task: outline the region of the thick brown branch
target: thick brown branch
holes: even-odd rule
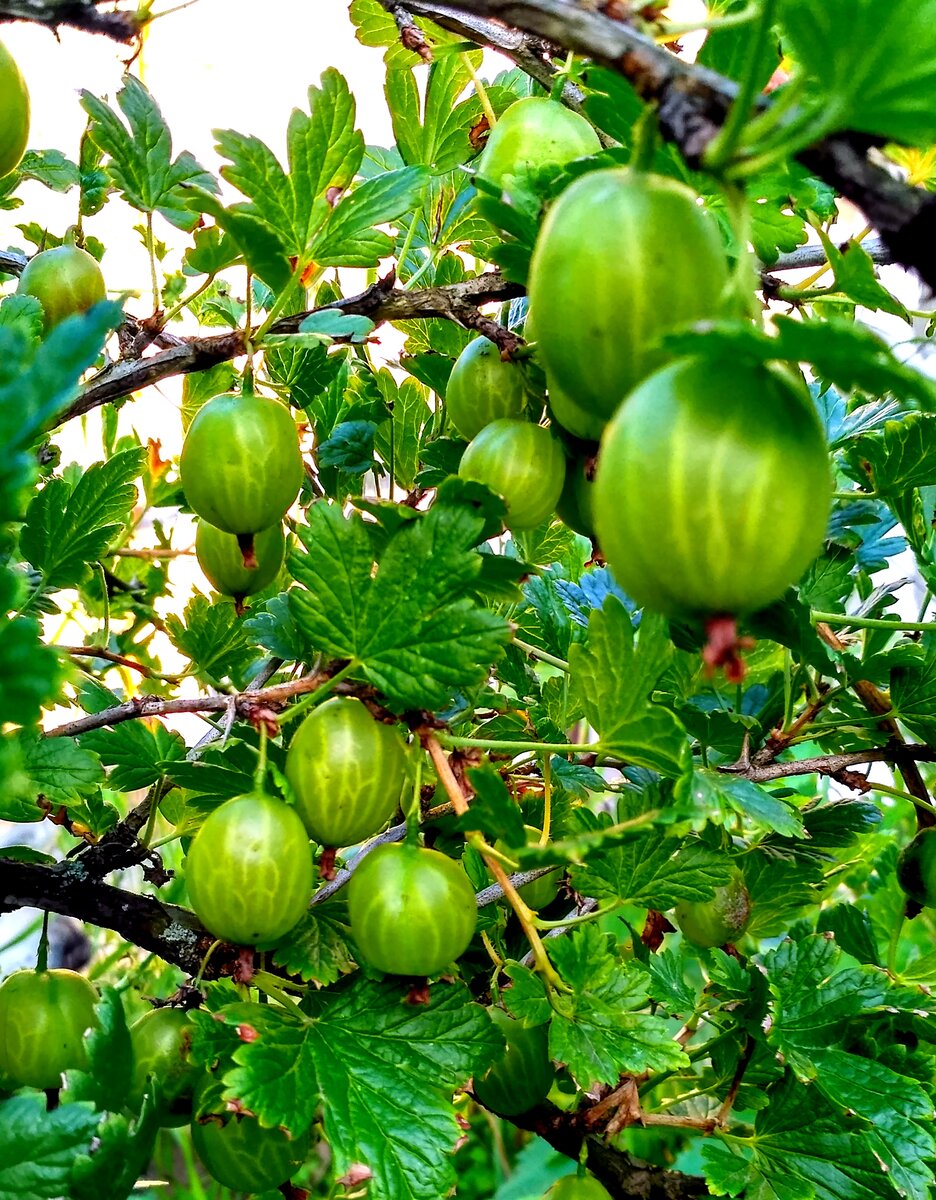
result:
[[[102,34],[122,43],[131,43],[140,33],[144,23],[135,12],[99,11],[105,0],[0,0],[0,23],[15,20],[29,21],[56,30],[61,26],[69,26],[91,33]]]
[[[62,914],[115,932],[132,944],[156,954],[190,974],[195,974],[214,939],[188,910],[161,902],[154,897],[135,894],[103,883],[87,871],[80,862],[69,860],[51,867],[0,859],[0,912],[26,907]],[[211,958],[209,978],[225,973],[226,956],[221,952]]]
[[[594,6],[566,0],[459,0],[455,3],[437,3],[433,0],[393,0],[396,6],[500,50],[504,35],[495,25],[501,20],[522,33],[584,55],[626,77],[643,99],[657,103],[662,135],[677,146],[689,165],[698,166],[706,147],[716,135],[737,92],[736,83],[706,69],[680,59],[622,21],[606,16]],[[797,156],[807,167],[860,207],[879,232],[894,261],[918,271],[927,284],[936,289],[936,198],[923,189],[911,187],[868,159],[874,139],[846,132],[826,139]],[[469,19],[495,18],[489,27],[472,32]]]
[[[578,1160],[583,1144],[587,1144],[587,1164],[615,1200],[692,1200],[708,1195],[705,1181],[701,1178],[645,1163],[617,1149],[611,1145],[589,1119],[590,1108],[584,1107],[573,1113],[566,1113],[550,1105],[541,1105],[525,1114],[510,1118],[513,1124],[536,1133],[556,1149],[574,1160]]]
[[[523,294],[523,288],[504,279],[495,271],[454,284],[408,292],[393,288],[393,277],[380,281],[362,293],[321,307],[351,314],[367,316],[377,324],[431,317],[449,319],[468,328],[478,329],[508,350],[520,340],[479,312],[479,305],[506,300]],[[244,336],[241,330],[224,334],[186,339],[147,358],[122,360],[107,366],[92,379],[61,418],[66,421],[167,378],[199,371],[244,354]],[[303,311],[276,322],[270,332],[274,334],[294,334],[309,313]]]

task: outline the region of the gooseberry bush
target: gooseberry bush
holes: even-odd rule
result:
[[[87,78],[81,143],[43,148],[29,140],[29,82],[0,47],[0,528],[1,914],[42,913],[36,963],[0,981],[0,1200],[256,1195],[393,1200],[739,1196],[796,1200],[927,1200],[936,1156],[936,871],[936,619],[936,389],[923,369],[933,322],[907,298],[936,279],[936,0],[714,0],[692,29],[670,23],[662,6],[532,0],[352,0],[346,13],[384,82],[395,145],[366,146],[340,62],[309,84],[306,105],[286,114],[282,159],[249,130],[218,129],[212,163],[178,148],[134,61],[116,97]],[[0,2],[0,18],[69,23],[120,43],[141,40],[151,6]],[[152,268],[129,298],[109,283],[109,232],[130,206]],[[159,404],[184,448],[168,459],[135,433],[133,413]],[[45,229],[25,204],[39,184],[63,194],[73,222]],[[47,928],[50,915],[84,923],[87,953],[65,962]],[[0,915],[0,947],[21,935]]]

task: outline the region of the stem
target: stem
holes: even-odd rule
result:
[[[146,826],[141,841],[142,845],[149,848],[150,844],[150,840],[153,834],[157,815],[159,810],[159,804],[163,794],[163,785],[164,777],[161,777],[155,788]]]
[[[283,990],[282,981],[264,971],[255,971],[251,982],[261,991],[275,1000],[305,1025],[311,1024],[310,1018],[304,1014],[294,1000]]]
[[[265,721],[259,721],[259,741],[258,760],[254,775],[254,788],[261,793],[264,789],[267,766],[267,751],[268,735]]]
[[[604,908],[598,908],[586,913],[577,916],[567,917],[557,920],[543,920],[539,918],[535,918],[536,927],[540,930],[563,929],[572,928],[598,919],[626,906],[627,900],[619,900]]]
[[[188,296],[184,296],[177,304],[167,312],[161,321],[164,327],[177,317],[182,311],[192,303],[209,288],[216,278],[215,274],[210,274],[201,285],[191,292]]]
[[[636,173],[646,173],[652,170],[654,159],[659,141],[659,127],[658,114],[655,107],[648,105],[644,109],[634,126],[633,134],[634,138],[628,165]]]
[[[356,660],[352,660],[343,668],[327,680],[317,689],[289,708],[279,716],[278,721],[280,727],[316,706],[341,682],[359,666]]]
[[[197,974],[193,982],[193,986],[196,990],[200,989],[202,978],[212,955],[217,948],[223,944],[221,939],[216,939],[209,947],[201,963]]]
[[[110,606],[106,580],[103,566],[99,561],[96,565],[101,590],[103,611],[103,620],[101,634],[101,641],[102,645],[106,646],[109,640],[110,628]]]
[[[565,986],[550,961],[534,924],[535,914],[525,903],[511,883],[501,864],[488,844],[479,832],[468,835],[468,843],[479,851],[518,919],[528,940],[534,956],[535,969],[542,977],[548,988],[566,990]],[[438,777],[450,799],[457,815],[462,816],[468,812],[468,802],[444,752],[437,736],[429,735],[425,742]]]
[[[160,310],[160,298],[155,255],[155,245],[153,231],[153,215],[149,211],[146,215],[146,233],[145,237],[146,247],[149,257],[151,273],[151,283],[153,299],[153,308],[154,314]]]
[[[417,221],[417,214],[412,214],[402,247],[397,257],[398,273],[399,274],[404,265],[413,243]]]
[[[294,271],[292,278],[277,298],[261,325],[251,334],[246,338],[254,349],[259,348],[266,334],[283,311],[293,295],[293,284],[298,283],[305,269],[304,263],[300,259]],[[307,289],[314,285],[325,271],[325,267],[317,267],[306,285]]]
[[[475,88],[481,106],[490,128],[494,129],[497,119],[485,85],[474,69],[470,61],[470,52],[462,54],[462,60]]]
[[[497,952],[487,933],[482,930],[481,935],[482,942],[494,966],[499,970],[504,966],[504,961]]]
[[[36,973],[44,973],[48,968],[48,933],[49,913],[46,909],[43,913],[40,937],[37,954]]]
[[[729,111],[724,126],[705,152],[704,161],[706,168],[716,173],[725,167],[734,157],[739,144],[742,131],[747,123],[762,83],[760,65],[772,27],[778,0],[761,0],[760,11],[756,34],[748,48],[747,57],[737,96]]]
[[[570,669],[568,662],[542,649],[515,637],[513,640],[514,645],[529,655],[553,666],[564,672],[568,673]]]
[[[879,498],[879,493],[875,491],[870,491],[853,490],[849,491],[839,491],[833,492],[833,500],[853,501],[865,499],[874,500]]]
[[[544,809],[544,817],[540,840],[540,845],[544,846],[548,844],[549,840],[551,821],[552,797],[551,758],[548,754],[543,757],[542,773],[544,789],[543,793]]]
[[[911,622],[891,621],[886,619],[851,616],[844,614],[813,611],[811,615],[812,624],[820,623],[857,628],[879,629],[893,631],[928,632],[936,630],[936,622]]]
[[[439,732],[437,736],[441,744],[450,748],[465,748],[470,747],[518,754],[533,751],[558,754],[578,754],[584,752],[601,753],[600,743],[584,745],[580,744],[556,744],[540,742],[505,741],[494,739],[482,739],[452,735]]]

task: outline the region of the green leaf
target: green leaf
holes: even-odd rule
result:
[[[345,517],[338,507],[320,503],[310,509],[308,526],[297,529],[307,552],[291,554],[288,568],[302,587],[290,592],[290,605],[297,624],[312,645],[333,657],[353,660],[373,684],[400,706],[435,709],[446,706],[455,692],[482,681],[510,635],[507,623],[466,596],[482,569],[481,555],[472,549],[483,521],[465,507],[443,506],[402,526],[387,542],[374,574],[371,539],[359,514]]]
[[[77,165],[69,160],[60,150],[43,150],[39,151],[27,150],[17,169],[24,178],[33,179],[53,191],[63,194],[79,183],[79,173]]]
[[[864,1122],[832,1109],[814,1088],[801,1087],[790,1074],[780,1083],[769,1090],[769,1104],[758,1114],[753,1135],[747,1138],[733,1133],[730,1142],[708,1141],[703,1149],[706,1176],[713,1193],[742,1194],[751,1200],[875,1200],[886,1197],[893,1200],[894,1192],[887,1173],[873,1151]]]
[[[215,682],[227,677],[237,676],[254,657],[250,636],[237,614],[233,603],[222,601],[213,604],[204,596],[196,591],[180,618],[172,613],[166,619],[167,631],[171,640],[179,651],[191,660],[199,677]]]
[[[251,271],[277,292],[286,288],[292,280],[292,268],[288,258],[286,245],[277,228],[268,224],[244,205],[223,206],[219,200],[208,191],[192,187],[188,193],[188,204],[199,212],[208,213],[231,239]]]
[[[163,765],[164,772],[177,786],[199,796],[216,800],[227,799],[251,791],[252,775],[239,769],[231,759],[229,751],[219,752],[210,750],[197,760],[189,762],[185,757]]]
[[[850,241],[843,252],[829,237],[819,231],[835,280],[835,290],[845,293],[854,302],[871,310],[879,310],[894,314],[911,323],[904,304],[889,292],[878,279],[874,262],[857,241]]]
[[[391,423],[383,423],[376,428],[375,446],[399,486],[409,492],[414,486],[418,469],[422,433],[432,415],[426,396],[425,388],[414,380],[407,377],[398,387],[389,371],[384,368],[378,373],[377,382],[392,413]]]
[[[270,149],[257,137],[247,137],[232,130],[216,131],[218,152],[231,161],[221,169],[222,176],[250,199],[250,206],[235,206],[239,216],[254,223],[252,238],[257,238],[261,228],[278,241],[287,256],[305,259],[311,242],[332,211],[326,196],[332,188],[340,193],[351,184],[361,163],[364,149],[363,136],[354,128],[355,104],[344,77],[332,67],[322,74],[321,88],[310,87],[308,94],[310,114],[294,109],[289,122],[287,137],[288,175]],[[246,225],[238,233],[228,217],[224,226],[243,247]],[[269,277],[263,276],[270,286],[277,287]]]
[[[136,481],[143,469],[145,450],[134,448],[116,454],[104,462],[95,464],[83,472],[73,487],[62,477],[50,480],[29,505],[21,538],[21,549],[28,561],[41,572],[45,586],[53,590],[76,585],[86,574],[88,565],[102,556],[115,536],[122,530],[137,499]]]
[[[867,1120],[871,1125],[870,1144],[883,1164],[900,1195],[916,1200],[927,1200],[933,1177],[931,1165],[936,1145],[932,1132],[932,1102],[919,1082],[899,1076],[885,1064],[840,1051],[830,1049],[813,1055],[814,1083],[833,1105]]]
[[[363,475],[374,467],[374,438],[376,426],[370,421],[357,420],[340,422],[333,430],[328,438],[321,442],[316,451],[316,459],[319,466],[337,468],[354,475]]]
[[[132,1126],[125,1116],[110,1114],[98,1129],[97,1138],[92,1153],[81,1155],[75,1160],[72,1190],[69,1194],[70,1200],[123,1200],[134,1193],[136,1182],[145,1176],[146,1169],[152,1159],[155,1142],[160,1129],[160,1114],[153,1099],[147,1097],[141,1118]]]
[[[460,1133],[451,1101],[452,1091],[489,1064],[503,1044],[487,1015],[462,986],[434,985],[427,1005],[408,1005],[398,985],[356,981],[352,984],[308,994],[302,1005],[311,1019],[306,1025],[268,1006],[265,1011],[254,1005],[233,1005],[223,1011],[224,1021],[235,1026],[247,1021],[259,1036],[235,1050],[236,1068],[225,1075],[225,1098],[239,1098],[265,1124],[281,1124],[298,1131],[310,1123],[322,1098],[325,1134],[333,1155],[337,1177],[359,1162],[374,1172],[368,1194],[375,1200],[437,1200],[455,1185],[452,1151]]]
[[[123,319],[118,305],[106,303],[96,306],[83,316],[69,318],[55,327],[36,349],[20,332],[0,326],[0,444],[5,448],[0,463],[0,522],[22,519],[23,489],[33,483],[37,474],[35,454],[28,453],[38,436],[58,418],[77,393],[81,375],[97,358],[107,336]]]
[[[709,354],[756,361],[787,360],[793,363],[812,363],[819,377],[847,394],[857,389],[877,398],[889,393],[902,400],[916,404],[928,411],[936,411],[936,384],[921,373],[901,363],[884,341],[867,327],[836,317],[819,320],[802,320],[780,315],[773,320],[778,336],[768,336],[745,322],[713,322],[704,329],[668,335],[662,340],[669,351],[677,355]]]
[[[393,238],[373,226],[392,221],[419,205],[429,176],[424,168],[413,166],[377,176],[360,184],[336,205],[308,252],[318,265],[367,267],[376,266],[380,259],[392,253],[394,244]]]
[[[297,975],[305,981],[313,981],[322,987],[333,983],[354,968],[348,945],[350,932],[347,923],[347,915],[338,904],[320,904],[311,909],[289,933],[286,942],[273,951],[273,961],[292,975]]]
[[[360,342],[365,340],[375,327],[374,323],[368,318],[331,309],[321,309],[312,313],[301,322],[298,330],[301,335],[316,335],[322,342],[329,343],[336,339],[346,339],[352,342]],[[295,335],[284,335],[284,340],[295,342]]]
[[[922,487],[936,484],[936,416],[920,413],[909,413],[896,420],[887,420],[882,430],[858,438],[849,449],[849,457],[866,471],[870,468],[870,483],[880,495],[893,495],[913,487]]]
[[[105,987],[95,1008],[98,1024],[89,1031],[85,1038],[88,1060],[88,1071],[68,1071],[68,1093],[76,1099],[90,1101],[99,1112],[118,1112],[125,1106],[130,1089],[132,1070],[132,1053],[130,1037],[120,995],[113,987]]]
[[[589,620],[589,639],[586,647],[576,643],[570,649],[571,680],[580,698],[587,720],[597,730],[604,752],[621,756],[633,763],[670,775],[680,775],[688,760],[688,745],[684,730],[672,711],[648,702],[653,688],[674,654],[665,619],[644,613],[636,648],[630,614],[617,598],[609,595],[602,609],[593,611]]]
[[[689,1063],[681,1046],[673,1040],[673,1031],[663,1018],[635,1011],[648,1005],[649,978],[644,968],[634,962],[624,963],[614,952],[614,937],[589,924],[550,944],[550,956],[565,981],[573,987],[572,996],[557,996],[549,1033],[550,1056],[566,1065],[584,1088],[596,1083],[616,1083],[622,1073],[641,1075],[647,1072],[672,1070]]]
[[[68,1104],[47,1113],[45,1097],[35,1093],[19,1095],[0,1103],[0,1199],[5,1200],[55,1200],[68,1194],[76,1157],[88,1148],[100,1118],[84,1104]]]
[[[732,862],[725,854],[712,851],[694,839],[683,840],[640,832],[612,849],[590,854],[586,863],[572,868],[572,880],[575,890],[598,899],[626,900],[630,903],[662,911],[668,910],[680,901],[696,902],[711,899],[716,888],[727,885],[731,877]]]
[[[742,778],[736,778],[723,773],[698,771],[693,775],[697,781],[710,788],[723,799],[734,813],[744,818],[747,823],[766,831],[777,833],[784,837],[801,838],[806,835],[800,815],[791,805],[770,795],[763,787]]]
[[[838,947],[864,964],[882,966],[871,923],[867,913],[850,903],[840,903],[820,911],[816,932],[832,931]]]
[[[80,803],[84,798],[97,792],[104,781],[104,772],[99,757],[90,750],[81,748],[74,739],[65,737],[48,738],[24,733],[20,738],[23,768],[34,790],[32,795],[44,797],[51,805],[69,807]]]
[[[38,718],[41,705],[54,696],[64,675],[63,664],[55,650],[41,641],[39,623],[32,618],[18,617],[11,620],[0,616],[0,722],[28,726]]]
[[[266,601],[261,610],[252,609],[250,616],[243,620],[243,624],[258,645],[286,662],[302,661],[306,657],[310,648],[308,643],[300,634],[290,609],[288,595],[281,594]]]
[[[459,821],[459,828],[466,832],[477,830],[482,832],[490,841],[503,840],[508,848],[518,848],[527,845],[523,818],[518,806],[511,796],[503,780],[491,765],[467,771],[468,780],[475,794],[468,812]]]
[[[95,752],[104,764],[113,768],[108,775],[109,786],[119,791],[132,791],[148,787],[164,775],[167,763],[183,759],[186,753],[185,742],[179,734],[158,723],[151,726],[139,721],[126,721],[112,728],[89,731],[79,739],[82,748]]]
[[[936,739],[936,645],[927,643],[922,661],[898,666],[892,671],[890,693],[892,705],[898,718],[907,724],[915,735],[928,743]]]
[[[810,96],[821,115],[822,132],[848,129],[925,147],[936,140],[936,114],[929,99],[936,91],[936,4],[931,0],[889,0],[884,21],[879,0],[782,0],[779,17],[794,58],[808,78],[812,89]]]
[[[834,943],[818,934],[797,943],[787,941],[766,956],[764,964],[770,989],[774,999],[774,1017],[768,1037],[772,1046],[794,1066],[807,1070],[815,1052],[840,1044],[847,1032],[849,1022],[861,1015],[882,1011],[888,999],[888,989],[884,975],[870,968],[838,968],[841,952]]]
[[[238,248],[228,236],[217,226],[194,230],[193,245],[185,252],[183,260],[185,274],[190,275],[204,274],[212,276],[235,263],[239,254]],[[207,370],[216,372],[220,366],[231,370],[230,364],[222,363]],[[186,382],[194,377],[190,374],[185,376]]]
[[[108,105],[87,91],[82,91],[82,105],[90,118],[90,132],[95,141],[110,157],[107,170],[115,186],[131,206],[143,213],[159,212],[171,223],[181,229],[190,230],[197,224],[197,217],[186,204],[185,185],[195,185],[210,191],[217,191],[217,181],[187,152],[180,153],[173,163],[171,135],[157,104],[145,87],[136,77],[128,75],[116,101],[128,124]]]

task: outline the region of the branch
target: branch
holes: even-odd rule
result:
[[[75,736],[93,729],[116,725],[128,720],[180,713],[231,712],[242,719],[250,720],[259,707],[278,706],[293,697],[315,691],[325,683],[338,668],[332,664],[328,669],[294,680],[263,689],[230,694],[214,693],[206,696],[165,700],[160,697],[141,695],[121,704],[82,717],[47,731],[45,737]]]
[[[759,763],[757,759],[740,761],[734,764],[718,767],[720,771],[734,775],[756,783],[763,783],[794,776],[817,774],[833,777],[851,767],[878,762],[885,762],[899,766],[919,762],[936,762],[936,746],[893,743],[887,746],[781,762]]]
[[[587,1161],[589,1169],[617,1200],[696,1200],[709,1195],[704,1179],[643,1162],[616,1148],[604,1137],[604,1129],[590,1114],[593,1108],[600,1111],[600,1100],[597,1105],[583,1107],[573,1113],[566,1113],[551,1105],[541,1105],[527,1113],[509,1119],[520,1128],[536,1133],[562,1154],[578,1162],[583,1145],[587,1145]],[[603,1112],[600,1120],[606,1124]]]
[[[10,912],[26,906],[64,915],[116,932],[127,941],[155,954],[191,975],[195,975],[214,940],[192,912],[174,905],[166,904],[151,896],[137,894],[100,882],[79,862],[68,860],[51,867],[0,858],[0,912]],[[206,977],[214,978],[231,973],[238,954],[237,948],[220,948],[211,958]]]
[[[15,20],[31,21],[57,31],[60,26],[69,26],[91,33],[102,34],[122,43],[132,43],[147,22],[134,13],[117,11],[99,12],[99,8],[106,0],[0,0],[0,23]]]
[[[553,43],[552,54],[560,47],[577,52],[626,77],[645,101],[657,103],[661,135],[676,145],[689,166],[699,167],[704,151],[720,129],[738,89],[736,84],[712,71],[680,59],[623,22],[604,15],[594,7],[569,0],[459,0],[455,3],[438,3],[433,0],[380,0],[384,7],[401,8],[496,49],[503,49],[504,33],[499,20],[515,27],[526,50],[533,54],[531,37]],[[876,226],[894,262],[915,269],[931,288],[936,288],[936,197],[893,176],[868,160],[875,138],[846,133],[827,138],[797,156],[804,165],[861,208],[871,224]],[[477,18],[493,18],[478,28]]]
[[[479,305],[513,298],[524,294],[521,287],[504,279],[495,271],[458,283],[408,292],[395,288],[392,274],[358,295],[342,299],[309,311],[333,309],[350,314],[367,316],[377,324],[431,317],[451,320],[465,327],[478,330],[507,350],[518,347],[520,339],[480,312]],[[92,378],[60,419],[65,422],[169,377],[200,371],[244,354],[244,333],[237,330],[225,334],[185,339],[147,358],[122,360],[109,365]],[[280,319],[271,328],[270,334],[294,334],[310,312],[302,312]]]

